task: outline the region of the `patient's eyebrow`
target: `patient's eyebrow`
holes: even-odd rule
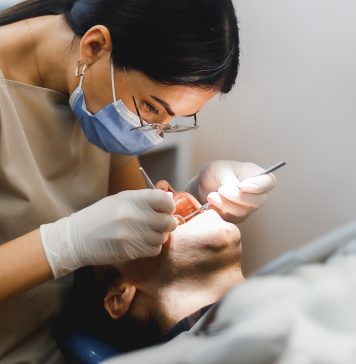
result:
[[[166,102],[155,96],[151,95],[149,96],[152,98],[163,106],[167,112],[170,116],[175,116],[175,114],[172,109],[170,105]]]

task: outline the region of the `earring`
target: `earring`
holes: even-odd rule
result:
[[[78,60],[76,69],[75,74],[76,77],[84,76],[85,73],[88,67],[88,65],[86,62],[83,66],[80,60],[79,62]]]

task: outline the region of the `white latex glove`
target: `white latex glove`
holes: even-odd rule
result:
[[[238,223],[242,221],[258,208],[266,202],[268,192],[275,186],[276,178],[271,174],[254,177],[265,170],[254,164],[232,161],[227,161],[221,160],[209,163],[203,167],[198,176],[194,177],[188,185],[187,190],[200,200],[203,205],[207,200],[220,212],[224,219],[234,223]]]
[[[40,229],[42,244],[55,278],[60,277],[86,265],[98,265],[111,264],[121,261],[143,257],[158,255],[161,251],[161,247],[168,239],[169,233],[175,229],[177,224],[174,218],[170,215],[176,209],[172,198],[166,192],[159,190],[136,190],[123,192],[105,198],[82,210],[51,224],[41,225]]]

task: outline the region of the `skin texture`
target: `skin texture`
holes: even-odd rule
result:
[[[172,233],[169,241],[163,247],[161,254],[156,257],[140,259],[115,266],[118,273],[116,280],[111,284],[104,299],[104,307],[113,319],[118,319],[127,313],[139,321],[157,325],[160,331],[164,333],[178,321],[199,309],[220,299],[226,291],[243,280],[240,264],[241,247],[240,242],[240,232],[236,226],[223,220],[217,212],[213,210],[208,211],[194,217],[188,222],[180,226]],[[177,200],[183,210],[185,203],[189,211],[192,205],[197,209],[200,205],[193,197],[185,192],[183,200],[180,193],[173,193],[179,196]],[[101,268],[96,268],[99,275]]]
[[[74,75],[78,62],[82,65],[89,64],[84,79],[84,92],[88,110],[94,113],[113,101],[111,87],[110,68],[112,45],[110,34],[107,28],[99,25],[92,28],[81,38],[76,37],[61,15],[28,19],[28,23],[22,21],[0,27],[0,69],[6,79],[54,90],[69,96],[79,84],[79,78]],[[159,123],[167,123],[177,116],[190,115],[200,110],[206,102],[216,95],[217,91],[181,86],[164,86],[151,80],[138,71],[128,70],[127,74],[130,81],[130,88],[122,70],[116,68],[115,79],[117,98],[121,98],[125,104],[131,111],[135,112],[131,94],[134,93],[143,118],[147,121]],[[43,250],[38,229],[24,236],[19,237],[12,242],[3,243],[0,250],[0,299],[6,299],[32,288],[53,278]],[[134,157],[128,164],[117,170],[113,171],[110,177],[109,193],[113,194],[126,189],[144,188],[143,180],[138,170],[138,161]],[[169,104],[175,115],[170,115],[152,96],[162,99]]]

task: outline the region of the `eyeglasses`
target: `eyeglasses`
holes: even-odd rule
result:
[[[130,89],[132,94],[132,98],[135,108],[138,117],[141,125],[137,127],[131,128],[130,131],[154,131],[160,134],[169,133],[182,132],[196,129],[199,127],[197,121],[197,115],[196,113],[191,116],[194,118],[194,125],[185,125],[177,124],[173,125],[167,124],[149,123],[143,120],[140,113],[138,105],[135,98],[133,94],[131,85],[127,75],[125,67],[123,67],[124,73]]]

